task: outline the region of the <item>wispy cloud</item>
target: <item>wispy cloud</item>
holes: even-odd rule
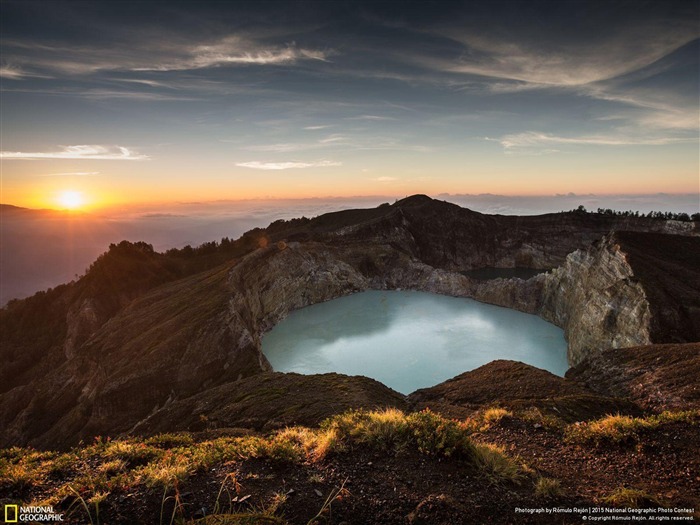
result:
[[[237,166],[242,167],[261,170],[277,170],[298,169],[309,168],[332,167],[342,166],[341,162],[322,160],[321,161],[305,162],[287,161],[289,162],[269,162],[253,161],[240,163],[236,163]]]
[[[0,78],[11,80],[20,80],[26,78],[52,78],[45,75],[41,75],[34,73],[28,72],[20,67],[12,64],[5,64],[0,66]]]
[[[91,172],[70,172],[50,173],[42,174],[39,176],[93,176],[98,175],[101,173],[98,171],[93,171]]]
[[[653,90],[631,89],[623,90],[615,86],[599,85],[594,84],[583,88],[579,90],[581,94],[602,100],[621,103],[629,108],[640,110],[636,115],[620,114],[615,118],[628,119],[639,129],[678,130],[697,131],[700,114],[696,100],[684,100],[676,94],[668,90]]]
[[[375,115],[358,115],[360,116],[347,117],[346,120],[360,120],[375,121],[398,120],[394,117]]]
[[[394,177],[387,176],[377,177],[379,178],[370,179],[377,182],[385,183],[392,182],[398,180],[398,178]]]
[[[229,65],[287,65],[306,60],[326,61],[327,52],[322,51],[299,48],[292,44],[286,47],[274,47],[266,48],[243,42],[237,37],[231,37],[213,45],[197,46],[185,53],[186,56],[170,61],[166,60],[159,64],[153,64],[130,68],[134,71],[170,71],[199,69]]]
[[[375,150],[391,150],[404,151],[431,152],[435,149],[424,145],[408,144],[391,137],[373,136],[354,137],[341,134],[332,134],[312,142],[297,142],[245,146],[245,150],[252,151],[282,153],[323,149],[330,150],[364,150],[368,151]]]
[[[349,141],[348,137],[338,134],[334,134],[319,140],[319,143],[323,145],[346,143]]]
[[[317,125],[313,126],[307,126],[302,129],[310,131],[326,129],[332,126],[330,125]]]
[[[244,148],[251,151],[284,153],[314,149],[322,147],[322,145],[318,143],[278,143],[276,144],[254,145]]]
[[[198,98],[193,97],[160,93],[153,93],[137,91],[114,90],[102,89],[91,89],[80,93],[80,96],[88,97],[98,99],[126,99],[138,101],[146,101],[150,102],[159,101],[192,101]]]
[[[161,88],[159,87],[168,88],[174,88],[174,86],[170,84],[162,82],[146,79],[140,79],[118,78],[111,79],[117,82],[133,83],[145,85],[154,88]]]
[[[294,42],[284,45],[266,45],[240,35],[228,35],[209,42],[176,42],[157,40],[141,35],[140,45],[150,52],[141,54],[125,53],[122,46],[107,48],[55,45],[28,44],[23,41],[5,41],[6,54],[40,69],[56,71],[71,75],[91,74],[102,71],[155,71],[159,72],[195,70],[232,65],[267,65],[271,66],[288,65],[304,61],[325,62],[334,51],[299,47]],[[4,66],[7,78],[21,78],[24,74],[17,67]]]
[[[432,62],[432,66],[444,71],[489,77],[515,82],[511,84],[496,83],[493,88],[507,92],[531,88],[539,85],[568,87],[579,86],[618,77],[650,65],[698,37],[697,24],[685,23],[672,28],[660,26],[655,28],[650,26],[627,27],[583,42],[573,39],[569,42],[547,43],[547,39],[519,39],[498,37],[478,31],[466,31],[456,26],[446,29],[444,35],[464,45],[464,53],[455,60],[437,60]],[[430,65],[429,59],[424,59],[424,65]]]
[[[0,158],[11,160],[29,160],[52,159],[89,160],[128,160],[132,161],[147,160],[151,158],[146,155],[140,154],[125,147],[117,146],[89,145],[75,145],[73,146],[64,146],[60,151],[42,152],[30,152],[10,151],[0,152]]]
[[[21,69],[15,66],[9,65],[2,65],[0,68],[0,78],[10,79],[14,80],[24,78],[26,75]]]
[[[561,136],[533,131],[507,135],[497,139],[486,138],[486,140],[497,140],[509,152],[514,152],[524,149],[556,145],[584,145],[603,146],[664,145],[682,142],[688,142],[695,139],[676,137],[637,137],[631,136],[601,135],[570,137]],[[548,150],[549,153],[557,150]]]

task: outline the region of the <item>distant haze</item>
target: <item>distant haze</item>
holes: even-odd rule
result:
[[[26,297],[38,291],[67,282],[84,273],[88,266],[113,243],[124,240],[149,242],[158,251],[203,243],[227,237],[234,239],[252,228],[266,226],[275,220],[305,216],[310,217],[342,209],[375,207],[384,202],[392,202],[406,195],[388,196],[283,200],[262,200],[177,203],[165,206],[143,206],[120,210],[115,209],[103,214],[72,214],[47,210],[32,210],[3,207],[0,228],[0,303],[4,305],[9,299]],[[694,213],[699,209],[697,194],[672,195],[668,194],[599,196],[567,194],[550,196],[437,195],[433,197],[485,213],[527,215],[571,210],[581,205],[594,212],[598,207],[619,210],[631,210],[646,213],[653,210]]]

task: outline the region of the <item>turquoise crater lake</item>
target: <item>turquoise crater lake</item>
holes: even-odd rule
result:
[[[507,359],[521,361],[561,376],[567,371],[566,344],[562,330],[536,316],[467,299],[412,291],[366,291],[294,311],[263,337],[262,350],[275,371],[313,374],[330,372],[371,377],[406,395],[417,389],[431,386],[497,359]]]

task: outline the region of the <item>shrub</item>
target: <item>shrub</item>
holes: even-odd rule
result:
[[[697,425],[700,420],[700,410],[674,412],[666,411],[660,414],[639,418],[620,415],[610,415],[594,421],[588,422],[576,423],[567,427],[566,437],[570,442],[581,443],[591,443],[598,445],[611,442],[618,444],[624,443],[632,444],[637,441],[641,432],[656,429],[664,425],[681,422]]]
[[[525,476],[525,472],[518,463],[506,455],[503,448],[495,445],[487,444],[476,446],[474,451],[476,464],[483,472],[491,483],[500,484],[505,482],[519,484]]]
[[[485,410],[481,416],[482,422],[489,424],[498,422],[506,416],[511,417],[513,416],[512,412],[502,408],[496,407]]]
[[[163,451],[152,446],[148,446],[144,443],[139,442],[123,441],[120,440],[107,443],[101,454],[102,457],[110,459],[119,459],[124,461],[129,468],[147,464],[153,460],[163,455]]]
[[[192,445],[194,442],[193,438],[190,434],[184,433],[163,433],[150,437],[144,441],[145,444],[160,448],[166,449],[175,448],[173,447]]]
[[[467,431],[456,421],[447,419],[427,410],[410,414],[407,418],[413,437],[420,452],[428,455],[449,457],[454,456],[460,458],[470,459],[474,457],[475,448],[470,439]]]
[[[558,497],[563,493],[560,482],[555,479],[539,476],[535,482],[535,495],[540,498],[547,499]]]
[[[610,495],[603,499],[604,502],[614,506],[628,508],[626,507],[637,508],[650,506],[657,507],[662,506],[662,502],[657,498],[643,491],[631,488],[619,487]]]
[[[149,487],[170,487],[190,476],[194,470],[187,459],[181,455],[169,454],[158,461],[152,462],[140,468],[137,475],[137,480]]]

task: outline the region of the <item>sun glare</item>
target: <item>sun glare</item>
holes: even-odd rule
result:
[[[58,196],[58,202],[63,208],[72,210],[80,208],[84,204],[84,200],[83,196],[80,192],[72,190],[66,190],[61,192]]]

